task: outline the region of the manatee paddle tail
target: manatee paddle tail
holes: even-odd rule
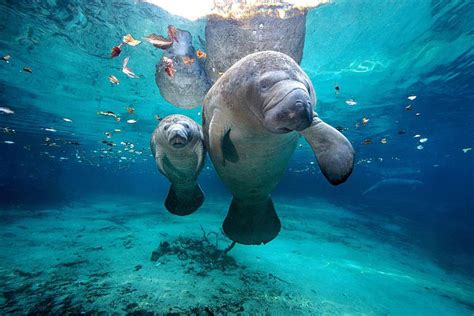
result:
[[[204,194],[198,183],[190,190],[178,190],[172,185],[171,185],[167,196],[165,202],[165,206],[169,212],[173,214],[182,216],[189,215],[196,211],[204,202]]]
[[[227,215],[223,224],[223,230],[227,237],[236,242],[241,244],[254,245],[266,244],[275,238],[280,231],[281,227],[280,221],[276,213],[272,199],[269,195],[268,197],[257,201],[253,199],[246,200],[238,199],[234,197],[232,201]]]

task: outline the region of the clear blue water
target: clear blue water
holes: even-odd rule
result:
[[[356,166],[347,183],[333,188],[321,175],[309,146],[298,147],[273,196],[283,223],[282,234],[268,245],[256,247],[238,246],[228,254],[254,273],[250,276],[239,271],[240,280],[254,280],[239,285],[226,274],[190,277],[184,270],[164,270],[160,275],[150,261],[151,252],[165,239],[202,236],[200,225],[218,233],[231,198],[208,160],[199,180],[206,194],[206,205],[190,219],[169,216],[163,206],[169,183],[157,171],[149,149],[149,138],[157,123],[154,115],[185,114],[199,122],[201,109],[186,110],[173,107],[162,98],[154,81],[155,66],[162,52],[145,43],[136,47],[126,46],[121,56],[130,56],[129,66],[141,77],[129,79],[121,71],[121,58],[110,59],[110,50],[128,32],[139,38],[150,33],[161,33],[171,24],[191,32],[198,49],[197,35],[204,37],[205,19],[191,21],[172,15],[153,5],[132,1],[0,1],[0,56],[11,55],[9,62],[0,61],[0,106],[14,110],[14,114],[0,113],[0,135],[1,285],[0,314],[87,312],[186,312],[207,306],[217,313],[236,312],[241,304],[248,313],[355,314],[472,314],[474,310],[474,154],[474,88],[474,3],[470,1],[351,1],[337,0],[308,12],[302,67],[312,80],[318,96],[317,111],[330,125],[343,127],[356,152]],[[225,305],[206,293],[222,293],[220,285],[231,283]],[[110,274],[105,282],[93,274],[103,259]],[[124,118],[121,122],[95,114],[99,111],[112,111]],[[364,194],[370,187],[387,178],[404,180],[381,186]],[[132,234],[136,239],[128,249],[121,240]],[[274,285],[297,290],[299,294],[278,292]],[[135,152],[126,151],[120,142],[133,142]],[[109,286],[102,296],[91,290],[105,284]],[[117,144],[110,153],[102,140],[112,140]],[[121,82],[113,86],[107,78],[113,73]],[[100,241],[104,251],[86,251]],[[85,262],[65,267],[59,263],[80,262],[79,255]],[[158,289],[181,289],[158,295]],[[104,133],[122,130],[108,139]],[[135,114],[126,113],[129,106],[135,107]],[[125,119],[136,119],[137,124],[127,124]],[[352,107],[345,102],[351,99],[358,103]],[[114,225],[103,226],[104,217]],[[417,185],[407,184],[406,180],[417,180]],[[370,119],[366,125],[360,123],[363,117]],[[220,249],[228,242],[223,235]],[[35,287],[30,284],[43,284],[44,290]],[[64,297],[74,298],[68,306]],[[57,282],[72,286],[51,286]],[[70,279],[58,278],[68,272]]]

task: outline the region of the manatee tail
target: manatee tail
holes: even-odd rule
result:
[[[269,195],[267,198],[259,201],[249,201],[233,198],[227,215],[223,224],[223,231],[230,239],[240,244],[253,245],[266,244],[275,238],[278,234],[281,228],[281,223],[276,213],[272,199]]]
[[[172,185],[169,190],[168,194],[165,201],[165,206],[169,212],[175,215],[185,216],[193,213],[203,204],[204,200],[204,194],[198,183],[196,184],[191,191],[184,191],[178,190]]]

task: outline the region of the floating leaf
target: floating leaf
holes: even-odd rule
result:
[[[194,59],[188,56],[183,56],[182,59],[183,63],[187,65],[192,65],[194,63]]]
[[[347,100],[344,102],[348,105],[353,106],[357,104],[357,102],[352,99],[348,99],[350,100]]]
[[[199,49],[196,51],[196,54],[199,59],[203,58],[207,58],[207,54]]]
[[[129,57],[126,57],[123,61],[122,72],[128,76],[128,77],[133,78],[138,78],[138,77],[131,69],[127,67],[129,59]]]
[[[130,34],[126,34],[128,35],[123,36],[123,42],[131,46],[136,46],[140,44],[141,42],[141,41],[134,39],[132,35]]]
[[[117,84],[118,86],[119,82],[119,81],[114,75],[110,75],[108,78],[109,81],[113,84]]]
[[[119,56],[121,52],[121,48],[123,44],[124,43],[122,43],[118,45],[113,47],[111,51],[111,58],[113,58]]]
[[[173,41],[160,35],[157,35],[153,33],[145,37],[145,39],[155,47],[164,50],[169,48],[173,45]]]
[[[174,42],[179,42],[178,38],[177,37],[177,29],[173,25],[169,25],[168,28],[168,35],[170,39]]]

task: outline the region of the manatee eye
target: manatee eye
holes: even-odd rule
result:
[[[182,126],[186,128],[187,129],[189,129],[190,128],[188,124],[186,123],[182,123]]]
[[[263,91],[265,91],[269,89],[272,85],[272,83],[270,79],[263,79],[262,81],[261,79],[260,85],[260,89]]]
[[[166,124],[164,127],[164,131],[168,130],[169,126],[169,124]]]

